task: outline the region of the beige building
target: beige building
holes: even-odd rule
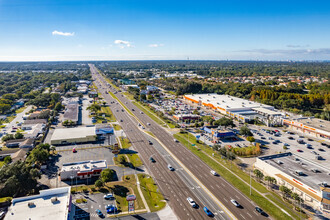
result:
[[[53,145],[58,145],[71,144],[80,143],[93,142],[97,140],[97,136],[96,134],[95,127],[77,127],[75,128],[69,128],[55,129],[50,142]]]
[[[330,170],[318,164],[311,162],[292,153],[283,153],[280,154],[258,157],[254,165],[256,169],[262,171],[264,175],[274,177],[279,185],[283,185],[295,192],[303,199],[305,203],[322,212],[325,216],[330,217]]]

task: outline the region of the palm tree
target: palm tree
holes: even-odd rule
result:
[[[256,169],[253,171],[257,178],[259,182],[260,182],[260,181],[263,177],[264,175],[260,170]]]

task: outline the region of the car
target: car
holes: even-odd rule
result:
[[[74,147],[72,150],[73,153],[76,153],[77,151]]]
[[[212,212],[206,207],[203,208],[203,209],[206,214],[211,217],[214,216]]]
[[[213,170],[211,170],[210,173],[215,176],[218,176],[217,172]]]
[[[318,155],[318,153],[314,151],[312,151],[310,152],[316,155]]]
[[[132,111],[135,111],[134,107],[133,109],[132,107]]]
[[[109,200],[113,200],[116,198],[112,195],[114,194],[106,194],[105,196],[104,194],[104,199]]]
[[[272,137],[268,137],[269,140],[273,140],[273,138]]]
[[[261,137],[261,139],[267,139],[265,137]]]
[[[274,144],[275,144],[279,143],[276,141],[271,142]]]
[[[298,149],[297,152],[304,152],[302,150]]]
[[[149,139],[148,143],[149,141],[149,145],[152,145],[153,144]]]
[[[325,150],[321,148],[318,148],[318,150],[324,152]]]
[[[174,142],[180,142],[176,139],[174,139]]]
[[[148,123],[146,124],[149,126],[152,124]]]
[[[232,199],[231,200],[230,199],[231,203],[237,207],[240,207],[240,205],[236,200]]]
[[[294,138],[290,136],[289,135],[288,139],[293,140],[294,140]]]
[[[194,200],[190,197],[188,197],[187,200],[190,205],[194,208],[198,206],[197,205]]]
[[[117,207],[114,205],[107,205],[106,208],[107,213],[113,213],[117,212]]]
[[[282,144],[285,146],[289,146],[290,145],[286,143]]]
[[[123,122],[122,118],[120,121],[121,122]]]
[[[326,146],[327,144],[323,142],[321,144],[322,146]]]
[[[174,169],[169,163],[168,166],[167,166],[170,171],[174,171]]]
[[[149,160],[153,163],[155,163],[156,162],[154,158],[152,157],[150,157]]]
[[[104,217],[103,213],[98,209],[96,209],[96,212],[99,217]]]
[[[140,128],[145,129],[145,127],[143,126]]]
[[[143,114],[142,110],[140,113],[141,114]]]
[[[264,211],[259,207],[255,207],[255,210],[259,213],[263,215],[264,213]]]
[[[314,140],[310,138],[306,139],[309,141],[313,141]]]

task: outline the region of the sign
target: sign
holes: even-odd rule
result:
[[[128,208],[128,212],[134,212],[135,211],[134,202],[135,201],[129,201]]]
[[[134,195],[128,195],[126,198],[127,201],[132,201],[136,200],[136,196]]]

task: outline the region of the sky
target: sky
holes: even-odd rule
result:
[[[187,1],[183,0],[148,1],[144,0],[6,0],[0,0],[0,61],[50,61],[73,60],[224,60],[330,60],[330,1],[280,0],[232,0],[228,1],[220,0]]]

